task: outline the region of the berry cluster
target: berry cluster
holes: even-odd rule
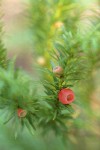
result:
[[[63,104],[69,104],[73,102],[74,100],[74,96],[75,98],[74,93],[71,89],[67,88],[64,88],[63,90],[62,88],[58,94],[59,101]],[[54,68],[53,71],[53,73],[57,76],[55,77],[59,77],[59,78],[63,76],[63,72],[64,72],[63,68],[59,66],[58,66]]]
[[[73,102],[75,97],[74,93],[71,89],[67,88],[64,88],[60,90],[58,94],[58,98],[61,103],[64,104],[69,104]],[[56,76],[56,77],[60,78],[62,76],[64,71],[62,67],[58,66],[54,68],[53,71],[53,72]],[[21,108],[18,108],[17,113],[18,117],[21,118],[25,117],[27,115],[27,111]]]

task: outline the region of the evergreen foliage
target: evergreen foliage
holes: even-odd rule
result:
[[[14,132],[15,138],[25,129],[27,128],[30,133],[34,134],[36,130],[43,133],[53,132],[57,135],[61,135],[64,137],[73,134],[72,130],[76,130],[73,132],[79,134],[78,126],[83,129],[86,128],[86,124],[84,122],[88,123],[87,120],[88,116],[87,115],[85,106],[87,105],[88,110],[90,111],[90,96],[93,91],[92,76],[93,71],[100,67],[100,52],[99,48],[100,32],[99,34],[100,25],[98,22],[98,14],[95,21],[90,20],[90,26],[82,28],[81,25],[86,23],[81,20],[82,15],[86,8],[78,9],[79,5],[73,1],[59,0],[50,1],[52,0],[31,0],[29,10],[29,22],[33,37],[33,49],[36,55],[43,55],[47,59],[46,69],[43,65],[42,67],[36,66],[38,71],[40,69],[40,78],[34,77],[28,73],[19,68],[15,68],[14,60],[11,60],[7,65],[6,50],[3,45],[2,34],[2,30],[3,26],[1,22],[2,22],[0,17],[0,83],[0,108],[2,111],[3,116],[4,124],[8,124],[9,127],[12,126],[12,131]],[[68,104],[63,104],[59,101],[58,94],[63,88],[68,88],[73,89],[75,95],[75,102]],[[78,107],[79,103],[81,103],[81,109],[85,108],[82,115],[79,116],[82,118],[75,119],[74,116],[75,110],[74,106]],[[59,76],[54,73],[53,69],[59,65],[64,71]],[[26,110],[26,115],[23,117],[18,116],[18,109]],[[87,132],[87,129],[84,130]]]
[[[2,39],[3,31],[2,27],[3,27],[1,19],[2,17],[2,12],[0,15],[0,67],[6,68],[6,64],[7,66],[6,61],[6,50],[3,43]],[[1,1],[0,3],[0,9],[1,7]],[[1,13],[1,9],[0,11]]]

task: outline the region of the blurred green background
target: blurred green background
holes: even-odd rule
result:
[[[36,0],[2,0],[2,9],[4,14],[3,18],[4,28],[5,33],[4,36],[4,43],[6,48],[7,46],[8,57],[11,58],[16,55],[17,56],[16,65],[21,67],[34,75],[35,77],[33,64],[37,63],[43,67],[45,66],[49,66],[50,59],[47,52],[52,48],[52,43],[61,33],[61,27],[64,26],[65,30],[74,32],[74,35],[78,30],[83,37],[87,37],[91,30],[98,26],[100,19],[99,17],[100,13],[99,5],[99,1],[95,0],[73,0],[69,1],[65,0]],[[96,59],[100,54],[99,40],[100,35],[99,31],[95,29],[95,34],[91,35],[91,42],[87,44],[85,40],[82,37],[82,46],[85,52],[89,59],[89,64],[91,69],[90,73],[87,78],[88,82],[86,83],[81,83],[81,88],[77,89],[77,94],[79,99],[83,99],[82,109],[76,111],[76,115],[79,120],[80,128],[75,131],[73,131],[66,141],[67,144],[64,144],[61,137],[57,137],[52,133],[46,136],[40,136],[40,134],[36,132],[36,135],[32,136],[26,130],[15,140],[11,131],[11,127],[7,127],[3,125],[2,116],[0,119],[0,150],[36,150],[67,150],[76,150],[80,149],[85,150],[100,150],[100,88],[100,67],[97,67],[100,62],[100,56],[97,61]],[[81,119],[88,122],[82,122]],[[94,65],[96,61],[97,65]],[[80,113],[77,115],[77,111]],[[88,116],[84,119],[84,116]],[[83,126],[86,126],[84,130]],[[61,3],[61,8],[59,3]]]

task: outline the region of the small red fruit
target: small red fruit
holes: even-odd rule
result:
[[[75,97],[74,92],[70,89],[64,88],[66,89],[62,89],[58,94],[59,101],[63,104],[69,104],[73,102]]]
[[[17,110],[17,113],[18,117],[25,117],[27,113],[27,111],[20,108]]]
[[[53,73],[58,77],[60,77],[63,73],[63,68],[59,66],[57,66],[53,69]]]

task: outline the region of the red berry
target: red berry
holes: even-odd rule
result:
[[[73,102],[75,97],[74,92],[70,89],[65,89],[67,88],[63,89],[58,93],[58,95],[59,101],[63,104],[69,104]]]
[[[18,117],[25,117],[27,113],[27,111],[20,108],[17,110],[17,113]]]
[[[53,73],[58,77],[60,77],[63,73],[63,68],[59,66],[57,66],[53,69]]]

